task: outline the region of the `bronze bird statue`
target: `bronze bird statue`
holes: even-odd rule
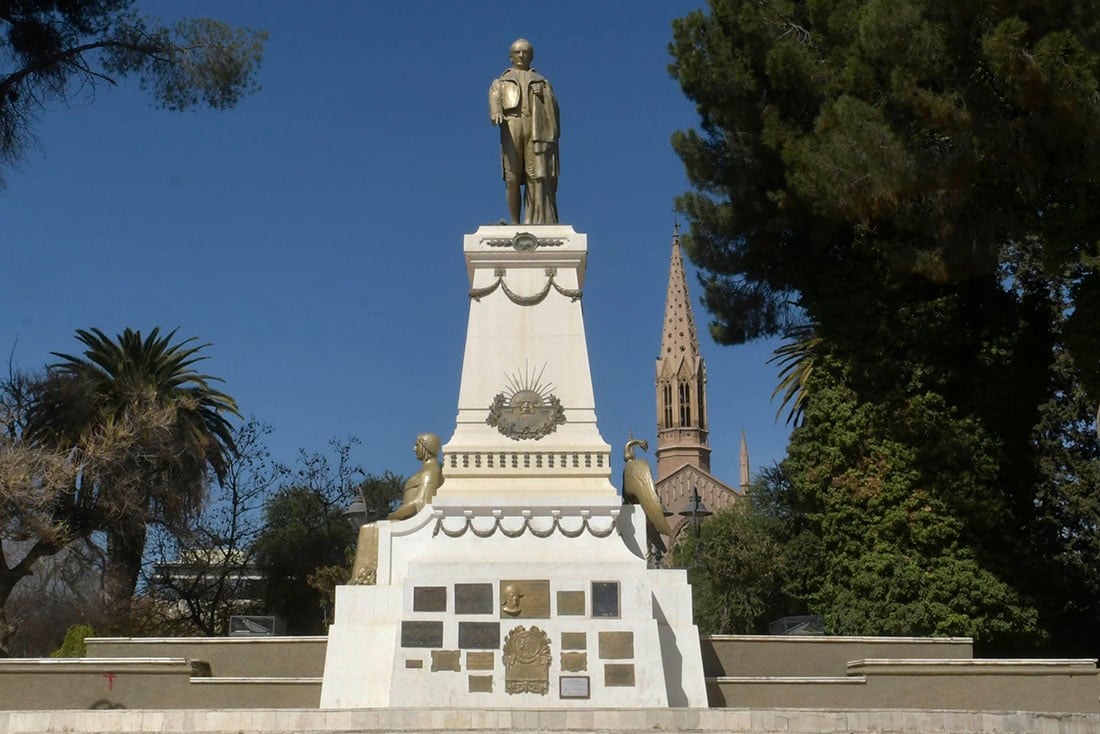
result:
[[[624,449],[623,492],[624,501],[633,504],[640,504],[646,517],[647,535],[650,544],[663,552],[665,548],[661,535],[671,538],[672,531],[664,514],[664,509],[656,491],[650,467],[645,458],[635,458],[635,447],[639,446],[644,451],[648,451],[648,443],[645,439],[637,440],[631,436]]]

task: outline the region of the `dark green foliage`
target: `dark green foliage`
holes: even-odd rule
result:
[[[1097,245],[1100,118],[1100,2],[1061,0],[1038,4],[1014,0],[712,0],[709,8],[675,22],[671,71],[700,111],[701,130],[677,133],[672,140],[695,189],[677,201],[693,225],[686,250],[703,270],[714,338],[729,344],[783,332],[794,339],[783,353],[781,393],[803,411],[784,466],[792,517],[805,526],[782,541],[819,543],[821,575],[783,582],[785,591],[823,615],[831,632],[971,634],[990,648],[1095,646],[1082,631],[1096,624],[1100,590],[1090,581],[1098,565],[1090,549],[1100,516],[1091,500],[1097,490],[1089,422],[1100,399],[1100,250]]]
[[[781,331],[793,317],[792,302],[817,321],[826,308],[837,318],[856,319],[861,303],[922,280],[940,283],[996,275],[1002,244],[1034,235],[1044,241],[1044,262],[1055,267],[1096,256],[1099,106],[1097,90],[1100,10],[1096,2],[1072,0],[1040,4],[981,0],[865,0],[793,1],[712,0],[709,14],[699,10],[674,23],[671,71],[700,111],[702,130],[677,133],[672,141],[696,189],[677,202],[693,223],[687,246],[692,259],[710,274],[705,297],[719,341],[734,343]],[[860,294],[844,307],[845,291]]]
[[[386,519],[402,496],[405,478],[387,470],[380,475],[368,474],[359,485],[359,492],[366,505],[366,516],[365,523]]]
[[[22,0],[0,3],[0,162],[10,165],[19,160],[26,145],[33,140],[32,123],[51,101],[67,101],[71,94],[116,83],[116,77],[137,76],[143,89],[150,91],[157,105],[174,111],[205,105],[219,110],[234,106],[240,98],[259,89],[255,79],[266,34],[204,18],[182,20],[167,28],[133,10],[134,0]]]
[[[380,475],[369,475],[351,462],[351,451],[357,440],[330,442],[335,454],[335,463],[323,454],[302,452],[296,472],[264,505],[264,526],[255,545],[255,561],[265,577],[265,601],[268,612],[282,616],[291,634],[324,634],[331,619],[334,586],[348,581],[358,530],[343,513],[354,499],[361,496],[367,503],[367,522],[385,518],[403,489],[404,478],[387,471]]]
[[[980,643],[1011,640],[1033,642],[1043,639],[1032,603],[1017,592],[1002,562],[1011,556],[994,537],[1009,530],[1012,518],[996,490],[999,449],[977,421],[962,417],[933,391],[902,400],[862,401],[847,387],[834,362],[821,358],[815,373],[804,426],[795,431],[783,469],[801,500],[800,512],[823,548],[822,573],[802,590],[812,611],[825,617],[826,629],[835,634],[971,635]]]
[[[331,497],[320,488],[293,484],[280,489],[266,502],[264,510],[264,526],[256,545],[256,563],[264,574],[266,611],[284,617],[289,634],[322,634],[327,631],[324,595],[310,583],[310,577],[323,567],[348,567],[357,532],[342,514],[350,498]]]
[[[698,543],[690,532],[685,533],[673,553],[673,565],[687,567],[692,590],[695,620],[702,634],[753,634],[766,632],[770,621],[801,611],[799,602],[788,594],[785,587],[788,579],[799,575],[797,564],[807,561],[797,552],[799,545],[788,542],[787,530],[764,494],[770,490],[759,481],[743,500],[707,519],[701,526],[701,535]]]

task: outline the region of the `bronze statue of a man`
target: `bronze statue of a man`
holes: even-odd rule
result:
[[[556,195],[559,170],[558,142],[560,131],[559,109],[554,93],[548,81],[530,67],[534,54],[532,44],[521,37],[510,48],[511,67],[492,83],[489,94],[490,117],[492,124],[500,127],[502,168],[510,217],[513,224],[520,224],[520,192],[523,187],[523,224],[558,223]]]

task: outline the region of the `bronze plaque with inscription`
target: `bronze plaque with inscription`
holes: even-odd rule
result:
[[[455,614],[490,614],[494,613],[493,594],[493,588],[491,583],[456,583],[454,588],[455,600]]]
[[[413,610],[417,612],[446,612],[447,591],[446,587],[440,586],[432,586],[428,587],[413,587]]]
[[[488,649],[495,650],[500,647],[500,622],[458,622],[458,646],[463,649]]]
[[[585,603],[585,591],[566,591],[560,590],[556,592],[557,602],[557,614],[561,616],[584,616],[586,612]]]
[[[461,670],[461,652],[458,650],[431,650],[432,659],[431,672],[446,671],[452,671],[457,672]]]
[[[586,641],[586,633],[582,632],[561,632],[561,648],[564,650],[586,650],[587,646]]]
[[[635,687],[635,670],[633,664],[606,664],[604,667],[604,685],[607,687]]]
[[[599,658],[604,659],[630,659],[634,657],[633,646],[633,631],[599,631],[598,638]]]
[[[581,672],[587,670],[587,653],[574,651],[568,652],[563,651],[561,654],[561,667],[564,672]]]
[[[502,580],[499,585],[500,589],[500,617],[522,619],[534,618],[541,619],[550,617],[550,589],[548,580]]]
[[[488,675],[470,675],[468,678],[468,692],[473,693],[492,693],[493,689],[493,677]]]
[[[549,671],[551,659],[550,639],[545,632],[535,625],[528,629],[520,625],[509,631],[504,642],[502,655],[505,671],[505,690],[507,694],[529,693],[547,695],[549,691]]]
[[[405,659],[405,667],[408,669],[422,669],[424,662],[422,659]]]
[[[443,638],[443,623],[435,621],[401,621],[401,647],[419,647],[428,648],[441,646]]]
[[[466,668],[470,671],[474,671],[493,670],[495,666],[495,652],[466,652]]]
[[[618,582],[607,582],[593,581],[592,586],[592,617],[616,618],[620,616],[619,586]]]

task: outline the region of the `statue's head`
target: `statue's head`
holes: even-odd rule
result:
[[[515,67],[524,70],[529,69],[534,57],[534,52],[532,44],[526,39],[520,38],[513,43],[510,48],[510,59]]]
[[[427,458],[427,456],[438,457],[441,452],[441,443],[440,439],[437,435],[430,433],[423,433],[416,436],[415,446],[417,454],[422,459]],[[428,455],[422,457],[421,453]]]

